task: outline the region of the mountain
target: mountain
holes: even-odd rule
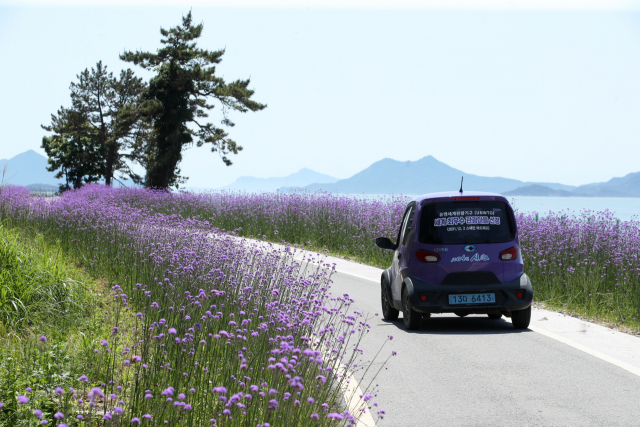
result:
[[[560,189],[554,189],[544,185],[536,184],[524,186],[516,189],[507,191],[502,193],[505,196],[525,196],[548,197],[571,197],[576,195],[572,192]]]
[[[627,176],[613,178],[606,182],[596,183],[579,186],[573,192],[576,196],[587,197],[640,197],[640,172],[636,172],[625,175]]]
[[[299,171],[284,177],[260,178],[245,176],[239,177],[236,181],[221,189],[234,190],[239,190],[251,192],[270,191],[272,192],[284,187],[303,187],[313,183],[324,184],[335,183],[339,179],[326,175],[322,174],[306,168],[304,168]]]
[[[432,156],[426,156],[419,160],[402,162],[387,158],[379,161],[364,170],[349,178],[338,181],[332,184],[315,183],[311,185],[304,186],[303,189],[312,191],[321,190],[339,193],[366,194],[411,194],[416,195],[434,192],[459,190],[460,180],[464,176],[463,189],[501,193],[534,183],[523,182],[518,180],[499,177],[486,177],[465,173],[437,160]],[[555,183],[547,183],[547,187],[562,190],[572,189],[573,187]],[[290,191],[295,189],[286,189]]]
[[[55,173],[47,171],[48,159],[32,150],[29,150],[10,159],[0,159],[0,173],[6,168],[6,172],[4,176],[4,183],[25,186],[31,184],[37,184],[52,185],[57,187],[61,181],[54,177]]]

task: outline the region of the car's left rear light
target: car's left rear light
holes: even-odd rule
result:
[[[440,261],[440,257],[438,254],[428,251],[424,250],[420,250],[416,252],[416,256],[419,261],[425,263],[435,263],[439,261]]]
[[[507,261],[511,261],[516,259],[518,255],[518,250],[515,246],[505,250],[501,252],[500,252],[499,256],[500,260]]]

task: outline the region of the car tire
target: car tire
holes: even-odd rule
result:
[[[495,320],[503,318],[501,313],[489,313],[488,316],[491,319]]]
[[[458,312],[454,312],[455,315],[459,317],[464,317],[468,315],[469,313]]]
[[[418,329],[421,325],[422,315],[416,311],[412,309],[409,300],[408,292],[405,288],[402,293],[403,315],[403,320],[405,329],[410,330],[414,330]]]
[[[531,316],[531,305],[525,309],[521,310],[512,311],[511,316],[513,327],[516,329],[525,329],[529,327]]]
[[[381,300],[383,319],[391,321],[396,320],[399,316],[399,310],[393,307],[391,303],[391,299],[389,293],[389,289],[387,285],[383,282],[381,286]]]

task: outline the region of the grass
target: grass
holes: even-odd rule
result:
[[[110,302],[103,297],[105,283],[93,278],[77,265],[76,261],[64,255],[59,244],[45,241],[42,235],[31,230],[9,229],[3,226],[0,230],[0,399],[4,406],[0,411],[0,426],[13,426],[32,425],[33,414],[17,405],[18,395],[27,395],[45,414],[52,414],[61,408],[61,401],[55,393],[57,387],[67,388],[76,383],[75,378],[91,370],[91,354],[96,342],[110,334],[104,323],[109,319]],[[39,337],[45,337],[47,341],[40,341]]]
[[[45,243],[41,235],[35,235],[30,238],[16,230],[9,230],[5,227],[0,227],[0,333],[13,333],[28,329],[36,325],[41,326],[66,325],[76,323],[82,318],[91,299],[91,295],[84,284],[71,277],[73,272],[61,258],[60,248],[53,248]]]

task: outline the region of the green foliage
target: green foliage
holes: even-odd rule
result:
[[[56,116],[52,117],[52,129],[55,133],[51,136],[45,136],[42,140],[42,146],[45,150],[49,159],[48,171],[60,170],[54,177],[59,178],[65,177],[66,183],[60,186],[60,190],[68,190],[72,188],[79,188],[86,183],[98,181],[102,173],[103,163],[100,147],[93,131],[88,124],[85,117],[75,111],[62,108]]]
[[[100,61],[95,68],[86,69],[77,76],[78,81],[70,84],[72,108],[61,107],[57,114],[52,114],[51,125],[42,128],[55,134],[49,137],[44,137],[42,147],[46,150],[49,157],[50,171],[61,170],[56,177],[67,176],[67,187],[79,188],[85,183],[104,178],[106,184],[111,185],[116,173],[122,173],[122,178],[131,177],[136,183],[143,179],[131,170],[131,163],[143,163],[139,154],[143,149],[148,133],[146,123],[141,121],[142,101],[141,95],[147,85],[129,69],[121,71],[119,78],[115,78]]]
[[[233,141],[225,130],[210,123],[200,123],[198,119],[208,117],[208,110],[215,107],[207,101],[212,98],[220,103],[222,108],[222,125],[230,127],[235,126],[226,113],[231,110],[243,112],[263,110],[266,106],[250,99],[255,92],[248,88],[250,80],[239,80],[229,83],[215,75],[215,64],[220,63],[224,50],[210,52],[196,47],[196,40],[201,36],[203,24],[193,25],[190,11],[183,19],[182,25],[169,30],[161,29],[163,47],[155,53],[125,51],[119,58],[157,73],[150,83],[147,93],[146,115],[153,127],[151,143],[147,150],[147,171],[145,186],[163,188],[180,185],[186,178],[180,176],[179,164],[182,158],[182,149],[195,142],[198,147],[210,142],[212,152],[218,152],[226,166],[232,164],[226,155],[230,153],[236,154],[243,148]]]
[[[34,426],[33,407],[41,409],[46,417],[51,419],[53,413],[60,411],[67,414],[69,396],[68,392],[62,397],[54,392],[56,387],[68,388],[78,386],[77,378],[81,375],[89,375],[101,367],[92,365],[93,349],[97,347],[100,340],[109,336],[109,326],[115,311],[101,295],[102,285],[74,266],[57,242],[45,242],[41,234],[34,234],[33,230],[8,229],[0,227],[0,401],[4,406],[0,411],[0,426]],[[17,404],[18,395],[28,395],[31,404],[28,408]],[[39,336],[46,336],[46,342],[38,341]]]
[[[66,266],[61,262],[59,253],[53,253],[47,245],[38,237],[29,241],[21,237],[19,233],[0,227],[0,330],[17,332],[38,325],[52,325],[59,321],[72,322],[82,316],[88,297],[86,285],[70,278]]]

